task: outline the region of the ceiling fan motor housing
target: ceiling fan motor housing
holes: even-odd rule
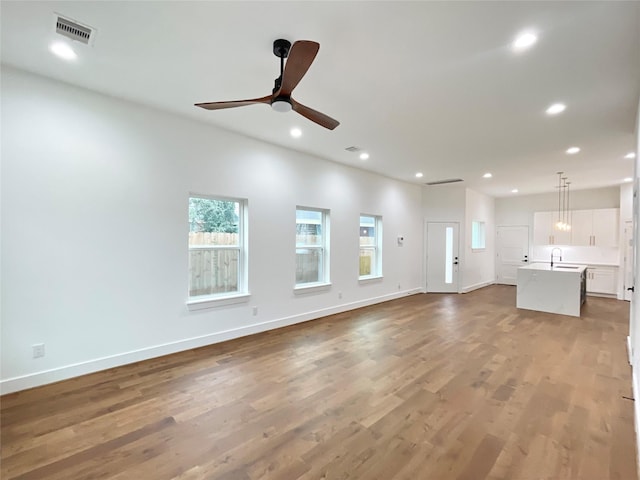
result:
[[[277,57],[282,58],[287,58],[290,50],[291,44],[292,43],[285,39],[276,39],[273,44],[273,52]]]

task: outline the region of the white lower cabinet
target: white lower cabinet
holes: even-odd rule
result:
[[[608,294],[613,295],[617,294],[617,267],[603,266],[591,266],[587,267],[586,284],[587,293]]]

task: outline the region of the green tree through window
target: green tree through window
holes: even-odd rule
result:
[[[190,231],[195,232],[213,232],[238,233],[238,216],[237,207],[238,203],[234,201],[227,201],[203,198],[195,198],[193,197],[189,199],[189,207]]]

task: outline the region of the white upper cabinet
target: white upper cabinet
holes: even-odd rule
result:
[[[561,231],[555,228],[555,225],[558,220],[557,216],[557,212],[534,212],[534,245],[570,245],[571,236],[569,231]]]
[[[613,208],[608,209],[603,209],[593,210],[593,246],[615,247],[619,246],[618,238],[619,230],[619,209]]]
[[[572,232],[572,245],[581,246],[618,247],[618,209],[614,208],[608,209],[584,210],[573,211],[571,216]]]
[[[571,212],[570,218],[572,239],[571,244],[577,246],[592,246],[593,230],[593,210],[576,210]]]
[[[606,209],[582,210],[571,211],[569,216],[571,227],[571,231],[560,231],[554,227],[557,220],[557,212],[534,212],[534,245],[564,245],[610,247],[618,247],[618,221],[619,211],[616,207]]]

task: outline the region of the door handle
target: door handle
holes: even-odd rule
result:
[[[634,286],[630,286],[632,287],[628,287],[627,290],[632,292],[636,291],[635,290]]]

